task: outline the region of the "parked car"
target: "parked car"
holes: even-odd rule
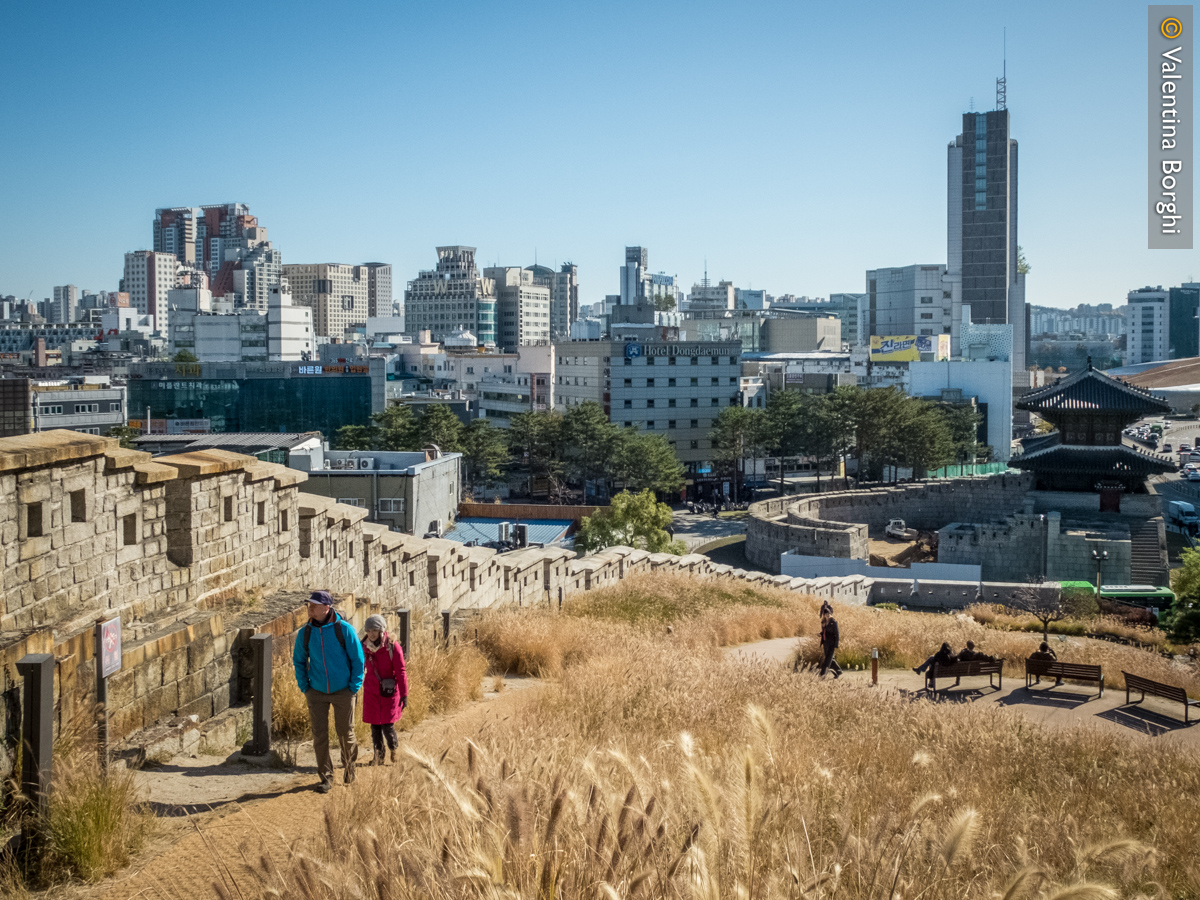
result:
[[[1194,469],[1187,474],[1187,480],[1190,482],[1195,482],[1200,481],[1200,470]]]
[[[1171,443],[1166,443],[1162,445],[1162,450],[1165,454],[1173,451],[1173,447]]]
[[[1191,444],[1186,443],[1181,443],[1179,448],[1180,452],[1188,452],[1192,450]]]

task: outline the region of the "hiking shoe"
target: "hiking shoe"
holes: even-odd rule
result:
[[[315,790],[320,793],[326,794],[332,791],[333,787],[332,782],[327,780],[322,780],[316,785]]]
[[[921,674],[922,674],[919,668],[917,667],[913,667],[912,671],[916,674],[920,675]]]

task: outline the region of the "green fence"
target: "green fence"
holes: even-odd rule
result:
[[[958,477],[970,475],[981,475],[996,474],[1010,471],[1016,474],[1017,470],[1010,469],[1005,462],[994,462],[992,463],[955,465],[943,467],[928,473],[928,478],[941,478]]]

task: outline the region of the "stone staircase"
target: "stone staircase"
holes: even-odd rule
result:
[[[1169,570],[1164,521],[1161,517],[1155,517],[1136,524],[1131,523],[1131,582],[1137,584],[1147,584],[1155,586],[1169,586]]]

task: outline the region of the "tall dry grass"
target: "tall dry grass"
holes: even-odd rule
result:
[[[286,865],[261,865],[257,884],[237,885],[241,894],[332,900],[346,898],[648,898],[840,898],[844,900],[948,900],[967,897],[1046,898],[1200,896],[1200,865],[1195,851],[1200,809],[1188,799],[1200,792],[1200,771],[1191,755],[1147,740],[1039,728],[1006,709],[912,703],[876,690],[780,672],[779,667],[729,662],[704,641],[608,622],[589,653],[562,667],[557,679],[524,694],[516,711],[453,746],[434,749],[384,773],[385,782],[340,793],[327,806],[325,838],[297,851]],[[527,631],[541,629],[550,613],[528,611],[506,621]]]

